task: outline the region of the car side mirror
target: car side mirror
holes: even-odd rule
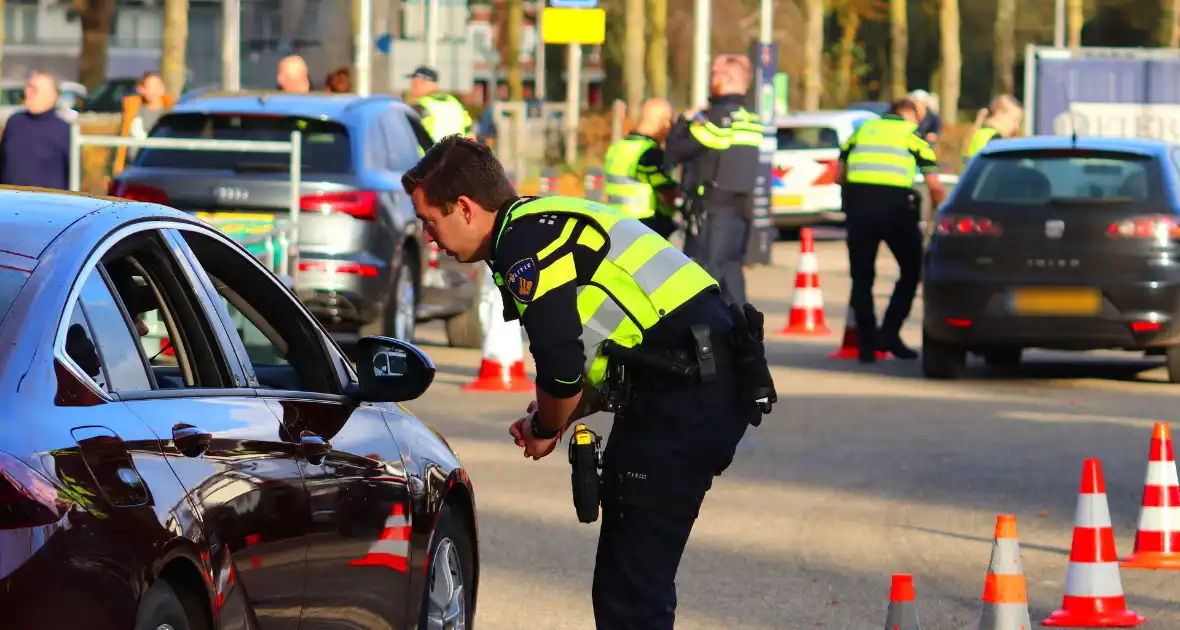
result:
[[[359,378],[361,400],[369,402],[402,402],[415,399],[424,394],[432,383],[437,369],[428,356],[413,344],[389,337],[369,336],[357,341],[358,355],[357,371]]]

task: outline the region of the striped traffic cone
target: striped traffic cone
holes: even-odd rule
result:
[[[524,353],[521,324],[518,320],[508,321],[503,320],[503,298],[491,275],[490,268],[484,267],[487,271],[481,286],[480,318],[483,324],[484,338],[481,364],[475,382],[462,386],[462,390],[488,392],[528,392],[534,390],[534,386],[528,377],[523,359]]]
[[[850,304],[846,311],[845,326],[843,337],[840,347],[833,353],[828,356],[828,358],[837,359],[857,359],[859,355],[859,342],[855,318],[855,314]],[[887,352],[879,350],[875,352],[877,360],[882,360],[891,358],[891,354]]]
[[[778,334],[783,335],[827,335],[831,333],[826,324],[818,273],[818,260],[815,252],[814,235],[811,228],[802,228],[801,233],[801,251],[797,269],[792,305],[787,324]]]
[[[1026,585],[1016,528],[1016,517],[1012,515],[998,515],[996,525],[991,558],[985,581],[977,630],[1031,630],[1032,626],[1028,606]]]
[[[890,600],[884,630],[920,630],[921,628],[915,602],[915,592],[912,575],[904,574],[894,574],[892,578],[890,593]]]
[[[1068,627],[1134,627],[1147,620],[1135,612],[1127,609],[1119,570],[1115,543],[1100,460],[1085,459],[1062,607],[1041,622],[1045,626]]]
[[[380,537],[370,547],[369,551],[363,558],[350,562],[348,566],[381,566],[403,572],[407,571],[410,529],[410,521],[402,504],[398,503],[393,506]]]
[[[1149,457],[1134,550],[1120,565],[1126,568],[1161,569],[1180,569],[1180,486],[1170,433],[1170,427],[1166,422],[1155,423],[1149,451]]]

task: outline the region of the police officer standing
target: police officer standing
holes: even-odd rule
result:
[[[716,280],[665,240],[615,207],[567,197],[519,198],[488,147],[456,135],[442,139],[402,179],[425,228],[446,252],[461,262],[487,261],[505,298],[505,318],[522,320],[536,365],[537,398],[509,430],[525,457],[547,457],[572,421],[606,407],[617,413],[603,457],[601,526],[593,588],[593,606],[598,629],[673,629],[676,601],[674,578],[694,521],[714,477],[728,467],[748,424],[760,422],[759,399],[775,400],[761,344],[762,317],[753,307],[728,307],[720,297]]]
[[[719,282],[726,302],[742,305],[746,300],[743,266],[753,215],[753,194],[759,167],[759,153],[764,134],[763,127],[757,116],[743,107],[752,78],[749,59],[741,55],[725,54],[717,57],[713,65],[711,81],[712,95],[708,107],[691,110],[678,119],[669,135],[665,149],[666,159],[670,164],[685,163],[686,215],[691,223],[684,250],[704,266]]]
[[[1023,119],[1023,109],[1019,102],[1010,95],[1004,94],[994,98],[989,107],[978,111],[975,127],[967,147],[963,152],[962,161],[964,168],[976,153],[993,140],[1015,136],[1021,126]]]
[[[671,129],[673,110],[669,102],[663,99],[651,98],[644,103],[639,124],[629,135],[610,146],[605,156],[604,167],[606,182],[604,191],[607,203],[619,208],[666,239],[677,229],[675,200],[680,188],[664,166],[664,153],[661,147]]]
[[[916,359],[918,354],[901,341],[900,330],[911,309],[920,279],[922,260],[923,240],[913,184],[919,170],[924,174],[934,208],[944,199],[944,191],[937,177],[936,156],[926,140],[917,136],[918,107],[907,97],[896,102],[889,113],[879,119],[869,120],[859,127],[843,148],[839,158],[838,182],[842,184],[842,198],[846,219],[847,243],[852,284],[851,298],[858,334],[858,357],[861,363],[873,363],[876,350],[886,351],[901,359]],[[878,248],[883,240],[899,265],[899,276],[878,332],[876,324],[872,292]]]
[[[411,80],[410,94],[418,100],[414,107],[420,115],[424,128],[434,141],[450,134],[470,135],[472,120],[468,111],[458,99],[452,95],[439,91],[438,74],[434,68],[427,66],[420,66],[407,77]]]

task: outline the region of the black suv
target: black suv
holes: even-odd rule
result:
[[[444,319],[451,346],[479,347],[482,341],[478,304],[481,278],[476,266],[457,263],[429,243],[399,180],[404,171],[414,165],[429,139],[416,113],[401,101],[384,95],[368,97],[322,93],[292,94],[265,91],[203,94],[176,105],[151,131],[151,137],[286,141],[294,129],[302,132],[302,171],[300,188],[299,257],[292,277],[297,295],[343,344],[365,335],[383,335],[412,340],[416,321]],[[289,155],[283,154],[182,150],[140,149],[131,164],[110,183],[112,196],[164,204],[196,214],[239,240],[287,223],[290,200]]]

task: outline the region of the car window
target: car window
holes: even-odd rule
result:
[[[400,172],[406,171],[413,167],[419,159],[421,154],[419,149],[428,149],[432,144],[430,137],[416,117],[410,114],[403,115],[390,115],[388,128],[391,132],[391,157],[393,161],[393,170]]]
[[[1044,153],[1009,152],[977,156],[969,186],[971,200],[976,202],[1039,205],[1050,203],[1067,206],[1070,202],[1083,203],[1103,202],[1116,203],[1142,203],[1156,198],[1159,184],[1150,158],[1131,154],[1107,152],[1100,153],[1071,151]]]
[[[778,150],[807,150],[840,149],[839,133],[834,128],[827,126],[795,126],[793,127],[780,127],[777,131],[777,144]]]
[[[143,354],[130,326],[130,322],[98,268],[90,273],[80,293],[80,303],[85,312],[89,327],[90,339],[98,346],[98,353],[107,377],[108,391],[123,391],[146,390],[152,388]]]
[[[338,395],[342,393],[342,385],[338,370],[324,344],[321,330],[294,296],[271,274],[254,263],[247,255],[215,238],[196,231],[185,230],[180,232],[213,287],[225,302],[225,307],[246,349],[255,376],[261,388]]]
[[[390,134],[387,128],[388,122],[386,116],[378,116],[370,122],[364,145],[364,152],[367,169],[380,170],[392,170]]]
[[[68,358],[104,392],[108,391],[107,380],[100,356],[80,301],[73,306],[66,334],[64,344],[64,349]]]
[[[22,86],[7,87],[0,89],[0,105],[10,106],[14,106],[23,104],[24,98],[24,87]]]
[[[187,113],[165,115],[152,130],[151,137],[271,141],[288,141],[292,131],[302,131],[302,168],[305,173],[326,174],[347,174],[353,172],[350,138],[344,126],[335,122],[293,117],[288,117]],[[145,149],[137,153],[135,166],[195,169],[230,169],[240,172],[286,172],[290,163],[289,154],[222,151],[200,151]]]
[[[0,267],[0,323],[2,323],[7,316],[13,303],[25,284],[28,278],[28,274],[26,272],[6,267]]]

